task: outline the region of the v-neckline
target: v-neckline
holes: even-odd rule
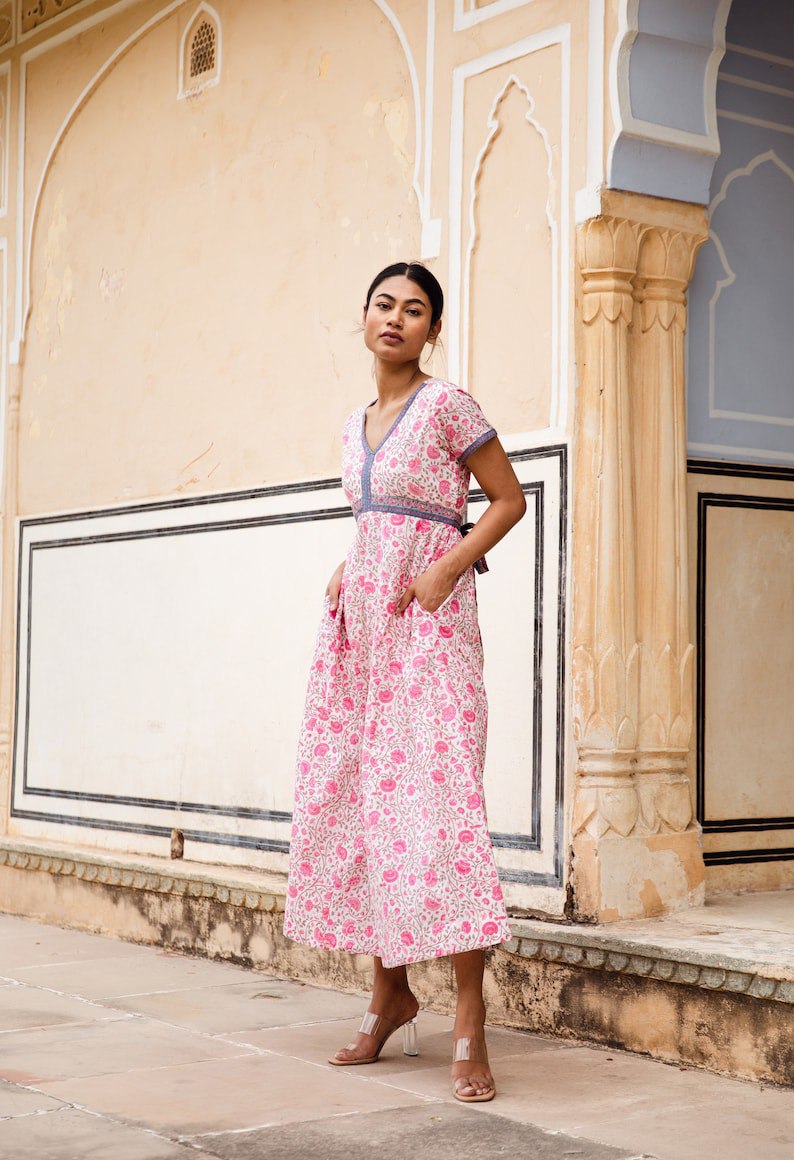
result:
[[[367,411],[378,399],[373,400],[363,408],[361,426],[361,438],[364,449],[368,457],[374,457],[381,449],[399,424],[418,395],[432,380],[428,378],[424,380],[406,400],[397,416],[383,437],[375,448],[371,447],[366,435],[366,417]]]

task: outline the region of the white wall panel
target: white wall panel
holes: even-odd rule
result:
[[[226,495],[26,520],[19,525],[18,684],[11,827],[13,832],[87,842],[108,848],[167,852],[172,826],[185,831],[187,856],[284,870],[288,848],[294,756],[310,659],[327,577],[346,551],[355,527],[337,479]],[[516,902],[531,905],[533,888],[558,890],[561,882],[561,826],[564,622],[565,448],[546,448],[512,454],[528,500],[528,517],[490,556],[491,573],[477,579],[491,716],[486,778],[497,859]],[[474,492],[470,517],[476,519],[486,501]]]

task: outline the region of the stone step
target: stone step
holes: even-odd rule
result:
[[[512,919],[513,940],[489,953],[485,987],[491,1022],[553,1036],[629,1050],[683,1066],[698,1066],[726,1075],[794,1085],[794,891],[710,899],[705,907],[653,920],[586,926],[523,918]],[[285,878],[239,868],[97,851],[41,841],[0,837],[0,911],[235,962],[287,977],[345,990],[369,990],[371,961],[368,957],[307,949],[285,939],[281,931]],[[411,967],[411,983],[424,1006],[445,1013],[455,1006],[450,960],[439,959]]]

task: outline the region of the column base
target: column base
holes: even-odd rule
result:
[[[699,827],[693,826],[681,832],[672,833],[594,836],[586,832],[579,833],[573,840],[571,874],[572,916],[576,921],[605,923],[625,919],[646,918],[702,904],[705,896],[705,876]]]

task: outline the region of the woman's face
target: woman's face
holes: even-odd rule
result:
[[[415,361],[420,358],[426,342],[435,340],[441,328],[440,320],[431,326],[432,310],[429,299],[418,284],[401,275],[388,278],[377,286],[364,313],[363,322],[365,343],[368,349],[385,362],[400,363]]]

